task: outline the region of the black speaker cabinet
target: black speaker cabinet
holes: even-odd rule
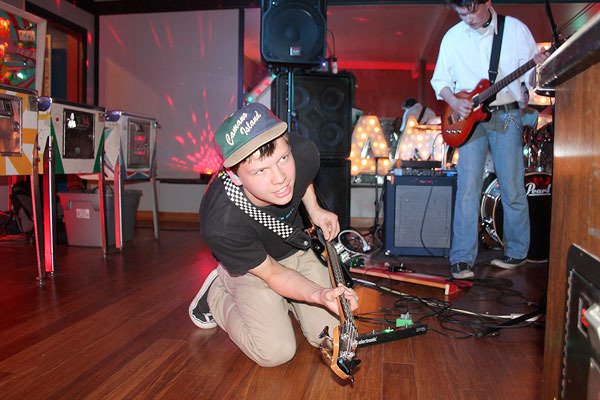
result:
[[[569,247],[566,263],[566,269],[568,286],[567,311],[565,325],[565,334],[562,377],[561,384],[562,395],[560,399],[571,400],[577,400],[598,399],[600,392],[600,274],[600,262],[597,254],[591,254],[575,245]]]
[[[456,176],[407,176],[393,175],[387,177],[385,184],[384,205],[384,251],[388,255],[445,256],[449,255],[451,240],[453,209],[456,187]]]
[[[271,100],[273,113],[286,122],[288,115],[288,95],[293,96],[295,117],[290,130],[310,140],[316,144],[322,158],[348,158],[351,146],[352,124],[352,108],[354,104],[354,88],[355,80],[353,75],[349,73],[332,74],[324,73],[314,73],[310,74],[293,74],[294,86],[293,94],[288,91],[288,74],[279,74],[272,85]]]
[[[321,159],[320,168],[314,182],[319,195],[325,203],[327,209],[337,214],[339,219],[340,226],[342,229],[350,227],[350,161],[346,159]]]
[[[316,65],[321,63],[325,57],[326,49],[326,0],[261,0],[261,57],[266,64],[311,65]]]

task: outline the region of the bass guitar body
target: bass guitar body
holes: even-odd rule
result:
[[[444,110],[442,115],[441,122],[442,136],[445,143],[452,147],[459,147],[469,139],[478,123],[489,119],[490,115],[485,108],[483,103],[479,101],[478,94],[490,87],[490,83],[487,79],[483,79],[478,84],[474,90],[470,92],[460,92],[454,95],[458,98],[471,100],[474,104],[472,112],[465,118],[461,118],[451,107],[447,105]]]

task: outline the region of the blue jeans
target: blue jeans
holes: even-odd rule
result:
[[[528,205],[524,183],[524,163],[522,153],[523,142],[520,110],[493,112],[489,121],[479,123],[470,139],[459,148],[459,157],[457,169],[457,191],[454,211],[453,234],[450,256],[450,263],[464,262],[473,265],[476,260],[478,248],[479,220],[479,212],[482,193],[484,166],[488,145],[491,151],[500,188],[503,211],[503,231],[504,255],[519,259],[527,257],[530,240],[530,227]]]

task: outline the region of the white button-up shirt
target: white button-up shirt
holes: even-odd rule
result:
[[[443,37],[431,84],[438,99],[441,99],[440,92],[446,86],[454,93],[472,91],[482,79],[489,79],[488,71],[490,62],[493,38],[497,27],[497,15],[492,8],[492,22],[488,27],[475,30],[462,21],[451,28]],[[531,59],[537,52],[536,44],[531,33],[525,24],[515,18],[507,16],[505,20],[503,38],[496,82],[511,73]],[[525,82],[529,88],[529,76],[536,68],[532,69],[508,85],[498,93],[492,105],[501,105],[521,100],[522,94],[520,88],[521,82]]]

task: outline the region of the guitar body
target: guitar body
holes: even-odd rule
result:
[[[459,147],[467,141],[480,121],[488,120],[491,116],[485,106],[494,100],[496,94],[503,88],[524,74],[536,65],[535,59],[533,58],[524,64],[492,85],[488,79],[481,79],[472,92],[460,92],[454,95],[458,98],[472,100],[474,104],[472,111],[467,118],[461,119],[451,107],[447,105],[442,114],[441,122],[442,134],[443,139],[450,147]],[[545,53],[549,55],[556,49],[555,45]]]
[[[472,111],[469,116],[463,119],[458,116],[454,109],[447,105],[443,111],[441,120],[442,136],[445,143],[452,147],[458,147],[465,143],[470,137],[478,123],[489,119],[490,115],[487,111],[482,103],[478,101],[478,95],[485,90],[490,87],[490,82],[486,79],[482,79],[472,92],[460,92],[454,95],[458,98],[471,100],[475,103]]]

